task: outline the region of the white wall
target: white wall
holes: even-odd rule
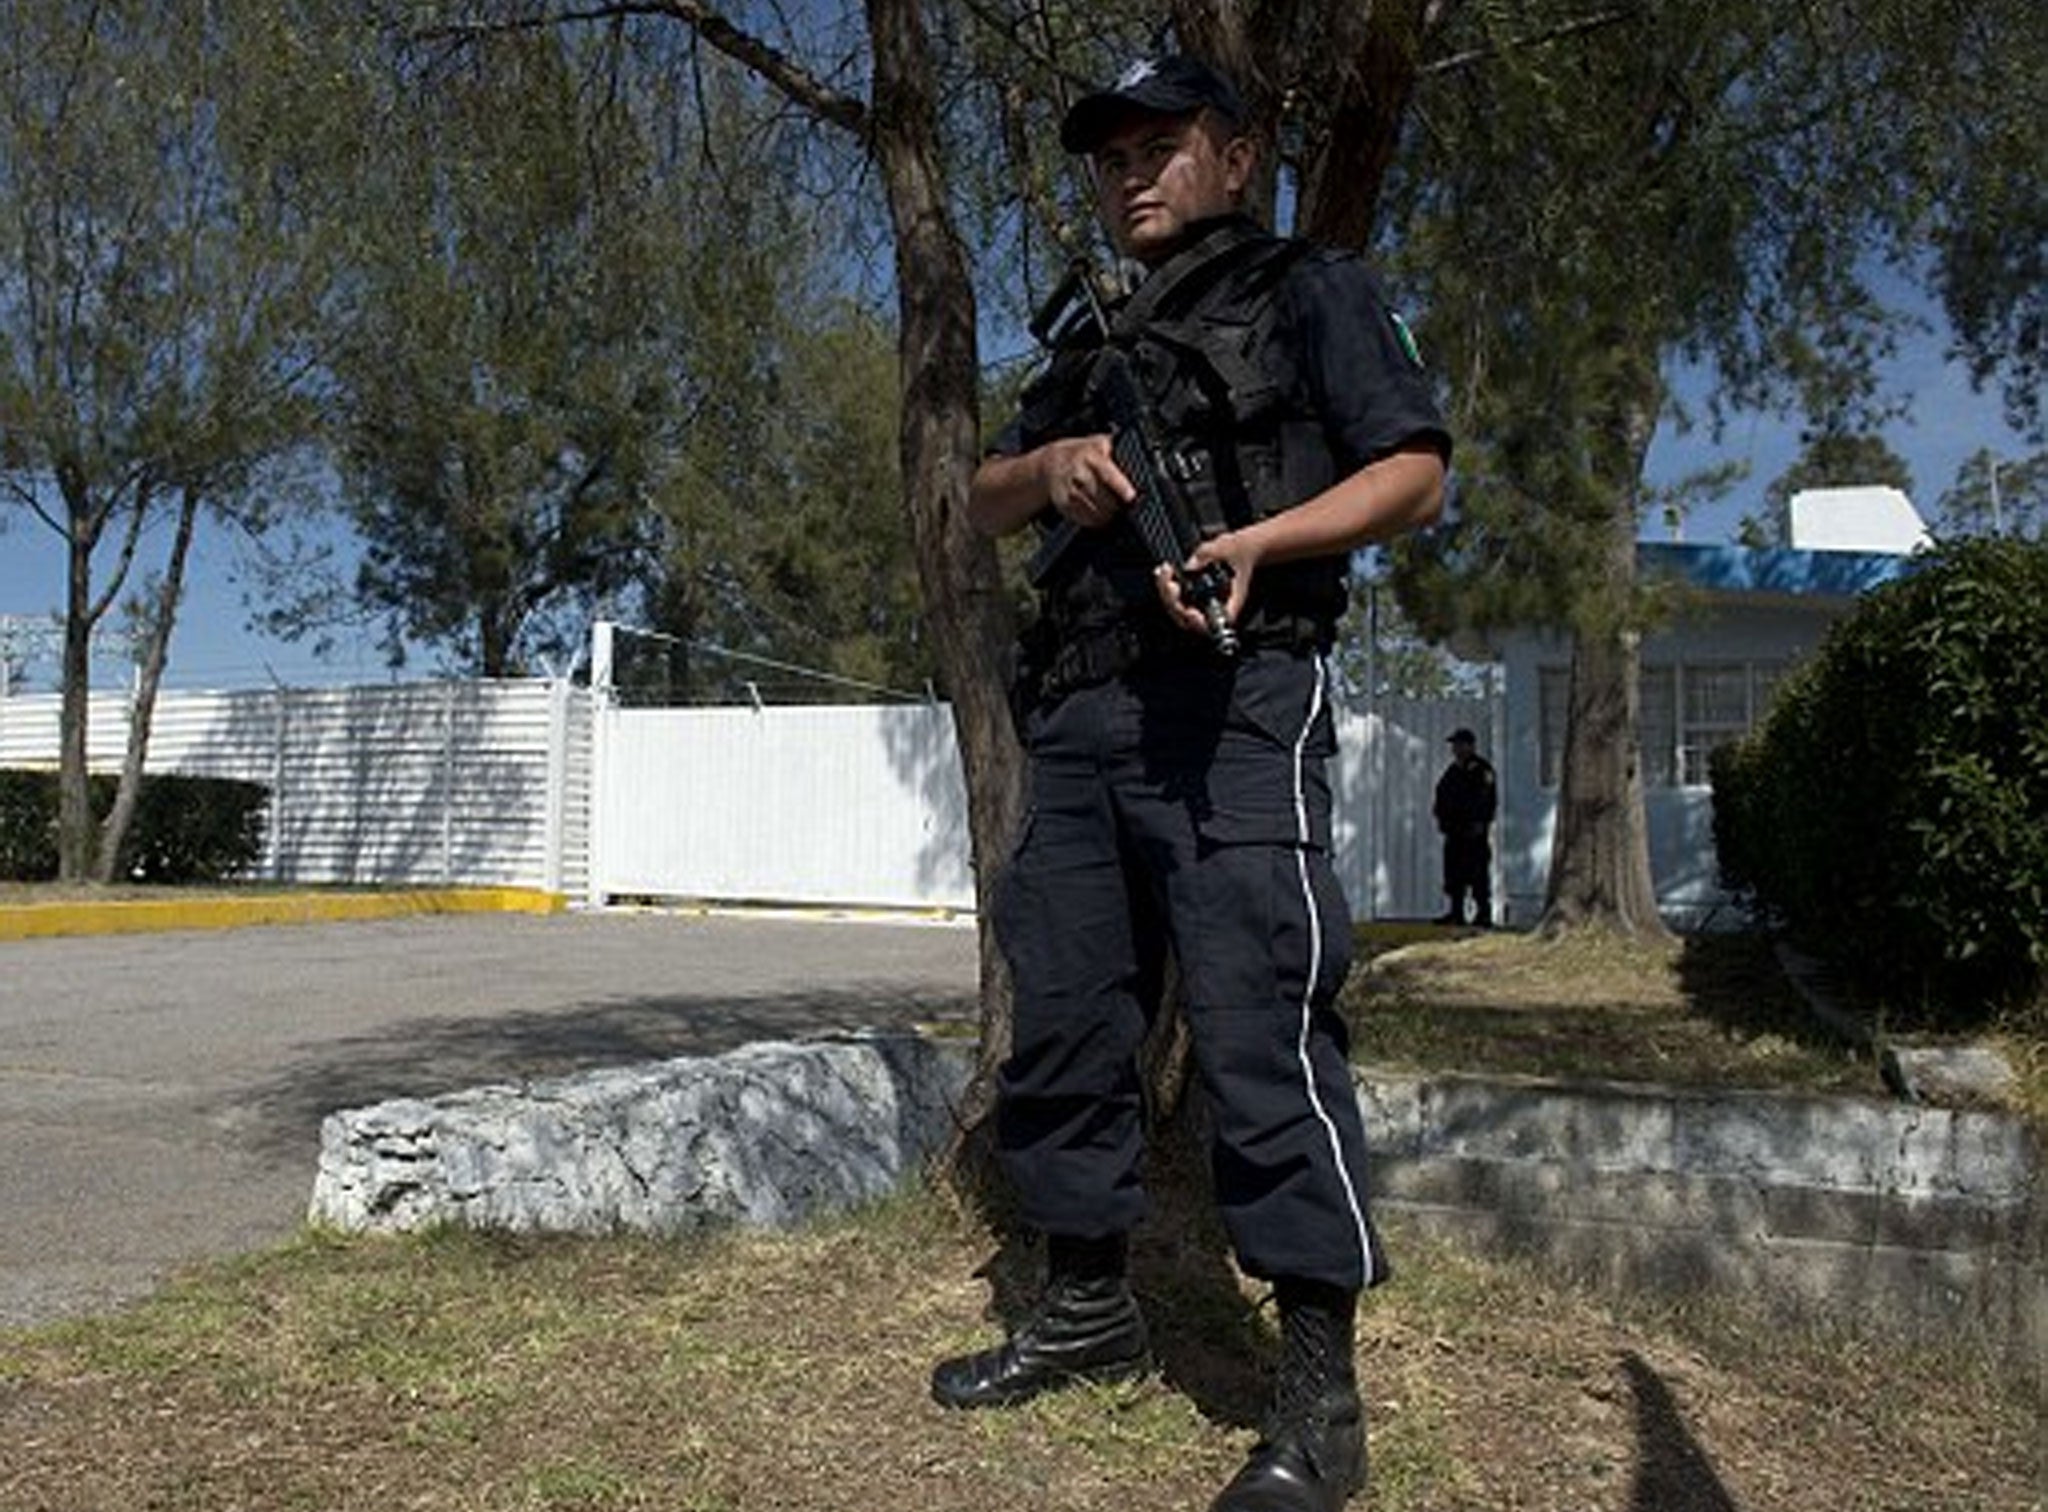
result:
[[[935,705],[606,710],[600,717],[596,859],[591,886],[600,895],[766,900],[797,903],[973,908],[974,894],[961,781],[949,707]]]
[[[974,886],[964,789],[948,708],[863,706],[805,708],[609,709],[598,715],[598,823],[590,889],[593,897],[643,896],[774,900],[800,903],[972,909]],[[1431,917],[1441,906],[1440,845],[1429,811],[1434,782],[1448,760],[1446,735],[1461,724],[1490,732],[1498,711],[1482,701],[1387,702],[1371,713],[1339,712],[1339,757],[1333,768],[1335,862],[1356,917]]]

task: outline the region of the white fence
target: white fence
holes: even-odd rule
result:
[[[602,708],[597,715],[597,810],[592,893],[972,909],[974,891],[965,797],[948,707],[878,707],[659,709]],[[1461,724],[1493,734],[1497,710],[1486,701],[1386,701],[1369,713],[1345,712],[1338,720],[1340,756],[1334,771],[1336,861],[1357,917],[1427,917],[1441,909],[1440,845],[1430,812],[1434,784],[1448,759],[1446,737]]]
[[[306,883],[511,885],[586,892],[590,793],[590,694],[558,681],[473,681],[229,692],[165,692],[157,701],[147,769],[258,781],[271,788],[267,844],[260,877]],[[0,699],[0,766],[55,765],[58,749],[59,697],[43,693]],[[88,761],[94,770],[118,770],[127,740],[128,698],[107,693],[92,698],[88,714]]]
[[[314,883],[461,884],[531,886],[594,901],[635,896],[970,910],[974,895],[965,799],[949,709],[942,705],[667,709],[620,709],[564,682],[531,680],[163,694],[158,701],[149,768],[263,781],[274,793],[263,878]],[[1340,756],[1333,770],[1338,866],[1358,917],[1425,917],[1440,908],[1438,843],[1428,810],[1451,728],[1469,724],[1496,748],[1498,706],[1479,701],[1391,702],[1339,715]],[[0,698],[0,765],[54,764],[57,751],[57,696],[45,694]],[[116,769],[126,740],[126,698],[104,694],[91,703],[89,757],[96,770]]]

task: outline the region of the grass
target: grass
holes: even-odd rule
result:
[[[284,1249],[201,1271],[122,1314],[0,1337],[0,1507],[44,1511],[431,1508],[438,1512],[621,1508],[1041,1512],[1203,1507],[1248,1446],[1272,1339],[1267,1318],[1217,1256],[1155,1233],[1140,1243],[1139,1283],[1161,1340],[1162,1376],[992,1414],[947,1414],[924,1394],[931,1360],[988,1341],[987,1232],[937,1199],[920,1195],[792,1235],[731,1234],[689,1241],[518,1238],[450,1232],[397,1241],[304,1237]],[[1375,1512],[1803,1507],[1820,1491],[1834,1512],[2037,1509],[2037,1417],[2010,1382],[1968,1359],[1874,1350],[1725,1310],[1618,1309],[1511,1264],[1485,1261],[1396,1232],[1405,1274],[1363,1309],[1357,1346],[1372,1405]]]
[[[1341,1004],[1352,1029],[1354,1059],[1403,1071],[1476,1073],[1802,1093],[1887,1096],[1874,1055],[1836,1034],[1809,1011],[1783,974],[1768,938],[1756,933],[1704,934],[1652,946],[1594,934],[1552,940],[1505,932],[1478,934],[1417,926],[1366,925],[1360,931],[1359,956],[1370,963],[1354,973]],[[2048,1127],[2048,1044],[2034,1028],[2013,1023],[1980,1037],[2002,1050],[2020,1079],[2004,1105]]]
[[[111,1315],[0,1335],[0,1510],[214,1512],[665,1508],[667,1512],[836,1512],[867,1505],[911,1512],[1103,1512],[1204,1507],[1251,1442],[1273,1346],[1270,1318],[1200,1224],[1163,1212],[1139,1237],[1136,1274],[1163,1360],[1157,1377],[989,1415],[946,1414],[925,1395],[932,1360],[989,1342],[1031,1264],[939,1197],[916,1195],[788,1236],[735,1232],[689,1240],[530,1238],[450,1232],[386,1241],[310,1233],[287,1247],[193,1272],[147,1301]],[[1789,1325],[1736,1296],[1667,1303],[1593,1295],[1520,1263],[1482,1259],[1389,1223],[1399,1276],[1362,1309],[1357,1344],[1373,1429],[1372,1512],[1763,1512],[1824,1502],[1832,1512],[2043,1512],[2042,1404],[2035,1388],[1983,1357]],[[1810,1025],[1758,940],[1727,936],[1659,948],[1375,927],[1345,1002],[1360,1059],[1417,1069],[1875,1094],[1875,1068]]]

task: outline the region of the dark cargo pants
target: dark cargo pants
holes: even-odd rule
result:
[[[1241,1264],[1251,1275],[1300,1277],[1353,1288],[1381,1281],[1387,1272],[1368,1213],[1365,1140],[1348,1066],[1346,1029],[1330,1006],[1350,967],[1350,914],[1330,862],[1330,794],[1325,766],[1335,744],[1321,659],[1284,650],[1254,650],[1234,663],[1202,656],[1145,665],[1026,713],[1030,781],[1026,818],[995,900],[995,925],[1016,981],[1013,1050],[1000,1075],[999,1149],[1028,1221],[1047,1232],[1091,1236],[1130,1230],[1144,1212],[1139,1051],[1155,1010],[1167,947],[1179,964],[1199,1074],[1214,1113],[1216,1194]]]

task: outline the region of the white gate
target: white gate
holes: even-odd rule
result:
[[[592,660],[600,678],[594,742],[591,900],[643,897],[957,910],[975,906],[965,794],[950,711],[945,704],[657,709],[619,707],[604,695],[610,656],[601,648]],[[1441,910],[1440,846],[1429,811],[1435,781],[1449,758],[1445,737],[1462,724],[1476,729],[1487,749],[1498,749],[1498,700],[1382,701],[1369,711],[1339,711],[1339,759],[1332,772],[1338,869],[1357,918],[1427,918]]]
[[[592,874],[597,899],[640,896],[890,907],[973,909],[974,899],[965,799],[950,711],[946,706],[843,706],[640,709],[601,704],[596,726],[595,819]]]

